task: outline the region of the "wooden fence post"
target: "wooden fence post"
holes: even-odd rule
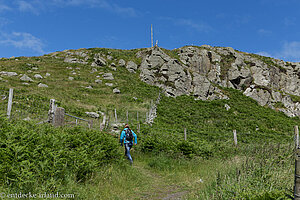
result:
[[[53,125],[54,120],[54,116],[55,112],[54,114],[55,106],[55,99],[50,99],[50,103],[48,115],[48,119],[49,123],[52,123]]]
[[[295,170],[294,187],[294,200],[300,200],[300,156],[299,139],[299,131],[298,126],[296,126],[294,127],[295,135],[295,149],[296,147],[295,154],[296,154],[295,159]]]
[[[296,149],[299,148],[299,130],[297,124],[294,128],[295,136],[295,147]]]
[[[13,96],[13,90],[11,87],[9,90],[9,98],[8,102],[7,115],[8,119],[10,119],[11,115],[12,104]]]
[[[236,130],[233,130],[234,142],[235,146],[237,146],[237,137]]]
[[[187,135],[186,128],[184,128],[184,138],[185,142],[187,139]]]
[[[93,120],[89,120],[88,125],[88,126],[91,130],[93,126]]]
[[[106,114],[103,115],[103,120],[101,124],[100,125],[100,131],[101,131],[105,128],[106,122]]]
[[[115,123],[117,123],[117,112],[115,108]]]
[[[61,107],[57,107],[55,110],[55,115],[53,116],[55,116],[53,121],[53,125],[56,126],[63,126],[64,124],[65,109]]]

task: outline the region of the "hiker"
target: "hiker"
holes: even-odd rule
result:
[[[128,124],[125,124],[124,130],[121,132],[120,141],[122,147],[124,143],[125,149],[125,154],[129,160],[131,165],[133,163],[132,158],[130,154],[130,149],[132,148],[133,144],[133,138],[134,140],[134,145],[138,144],[137,143],[137,135],[130,129]]]

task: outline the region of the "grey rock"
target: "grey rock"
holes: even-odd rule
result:
[[[98,113],[94,112],[84,112],[90,117],[95,118],[99,118],[100,116]]]
[[[113,85],[113,83],[105,83],[106,86],[112,87]]]
[[[116,88],[114,90],[113,88],[113,93],[116,94],[120,94],[120,90]]]
[[[105,59],[99,54],[96,54],[94,58],[94,62],[92,64],[93,67],[101,67],[106,65],[107,64]]]
[[[115,67],[110,66],[110,67],[113,71],[117,71],[117,68]]]
[[[97,72],[97,69],[96,68],[92,68],[92,71],[89,73],[93,73]]]
[[[133,61],[129,61],[126,66],[127,70],[132,73],[136,73],[137,67],[137,63],[136,65]]]
[[[17,76],[18,74],[15,72],[8,72],[2,71],[1,73],[0,71],[0,75],[11,77],[13,76]]]
[[[86,89],[93,89],[93,87],[91,86],[87,86]]]
[[[25,74],[20,78],[21,81],[32,82],[34,81],[30,78],[30,77]]]
[[[102,75],[103,79],[108,80],[114,80],[114,78],[112,74],[113,73],[105,73]]]
[[[43,78],[40,74],[36,74],[35,73],[34,78],[39,79],[43,79]]]
[[[231,107],[227,104],[225,104],[225,109],[228,111]]]
[[[46,73],[45,76],[48,77],[52,74],[49,73]]]
[[[43,88],[48,88],[48,85],[40,83],[39,82],[38,87]]]
[[[69,77],[68,79],[72,81],[73,79],[74,81],[74,77]]]
[[[126,62],[122,59],[120,59],[118,63],[118,64],[120,67],[124,67],[126,64]]]
[[[83,64],[87,64],[89,63],[85,61],[77,58],[70,57],[66,57],[64,60],[64,62],[69,63],[76,63]]]
[[[98,79],[97,80],[96,78],[95,83],[102,84],[102,80]]]

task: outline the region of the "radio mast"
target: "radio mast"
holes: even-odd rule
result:
[[[151,47],[153,47],[153,28],[151,23]]]

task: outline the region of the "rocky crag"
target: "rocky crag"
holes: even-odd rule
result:
[[[139,73],[140,79],[148,84],[160,87],[167,96],[175,97],[181,95],[193,95],[196,100],[204,100],[227,99],[228,97],[222,91],[222,87],[227,87],[236,89],[242,91],[245,95],[250,97],[257,101],[260,105],[269,107],[283,112],[290,117],[300,116],[300,63],[289,62],[262,56],[237,51],[229,47],[212,47],[208,45],[204,45],[200,47],[194,46],[188,46],[170,51],[156,46],[152,48],[142,49],[136,53],[136,57],[142,59],[141,63],[135,63],[132,61],[116,60],[117,64],[113,63],[109,65],[107,61],[114,60],[113,56],[96,54],[90,59],[89,53],[84,51],[76,52],[76,56],[80,55],[83,59],[74,58],[70,57],[70,53],[66,51],[67,55],[64,62],[87,64],[89,60],[92,60],[91,67],[102,67],[107,65],[115,70],[119,67],[126,67],[130,73]]]
[[[297,96],[300,96],[300,89],[299,85],[300,79],[300,63],[286,62],[271,58],[236,51],[232,48],[228,47],[212,47],[206,45],[199,47],[193,47],[189,46],[180,48],[168,53],[168,52],[156,47],[139,52],[137,56],[142,57],[142,62],[139,67],[141,80],[149,84],[162,88],[166,95],[175,97],[183,94],[192,95],[197,99],[205,100],[224,99],[229,98],[222,92],[221,87],[227,87],[241,90],[245,95],[250,97],[257,101],[260,105],[269,107],[283,112],[291,117],[300,115],[300,105]]]

